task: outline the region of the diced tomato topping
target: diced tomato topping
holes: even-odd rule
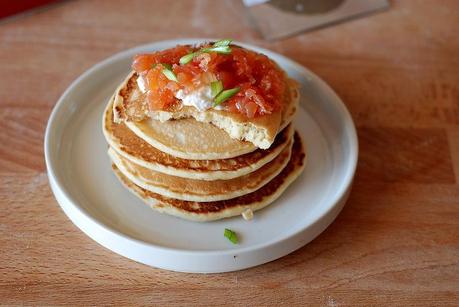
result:
[[[150,110],[164,110],[169,108],[175,104],[176,100],[174,93],[177,90],[178,86],[175,82],[169,80],[162,72],[163,67],[159,65],[147,71],[144,75],[149,90],[147,95],[149,104]]]
[[[178,102],[174,95],[179,89],[189,92],[204,85],[209,85],[212,81],[221,80],[225,89],[239,87],[240,91],[221,105],[227,112],[238,112],[250,118],[278,111],[282,108],[282,98],[285,88],[285,75],[268,56],[235,46],[231,46],[231,54],[222,54],[214,52],[198,53],[187,63],[183,65],[179,64],[180,58],[192,52],[196,52],[202,47],[210,47],[211,45],[197,47],[181,46],[149,54],[142,54],[135,57],[132,66],[134,70],[145,78],[147,84],[149,107],[153,110],[167,110]],[[170,64],[178,82],[169,80],[162,72],[165,66],[156,64]]]

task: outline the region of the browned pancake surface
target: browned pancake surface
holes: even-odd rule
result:
[[[144,198],[148,198],[155,199],[161,203],[155,206],[159,207],[167,205],[172,206],[180,210],[185,211],[190,213],[201,214],[221,212],[221,211],[232,208],[262,202],[264,198],[274,194],[283,184],[286,179],[297,170],[302,168],[305,160],[305,153],[301,138],[297,132],[295,132],[291,157],[286,167],[273,179],[270,182],[254,192],[235,198],[229,200],[205,202],[184,201],[165,197],[160,195],[146,190],[135,185],[136,192],[140,194]],[[134,184],[117,171],[117,173],[121,180],[128,186],[132,186]]]

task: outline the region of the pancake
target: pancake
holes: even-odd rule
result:
[[[172,119],[193,118],[200,122],[212,124],[227,132],[231,137],[235,139],[248,141],[259,148],[265,149],[269,148],[274,141],[276,134],[291,121],[291,117],[295,112],[299,97],[298,90],[295,82],[291,80],[286,80],[288,86],[284,94],[283,103],[286,107],[283,108],[282,112],[274,112],[270,114],[249,119],[246,116],[239,113],[231,113],[214,109],[210,109],[206,111],[200,111],[191,106],[184,106],[178,110],[172,112],[168,111],[159,111],[149,112],[149,116],[153,119],[159,120],[163,122]]]
[[[137,74],[132,72],[118,88],[115,93],[113,106],[114,114],[114,119],[116,123],[124,122],[137,135],[151,145],[164,152],[183,159],[203,160],[224,159],[231,158],[255,151],[257,147],[252,143],[234,138],[240,129],[251,128],[250,122],[239,123],[241,127],[235,128],[236,116],[240,122],[244,119],[238,114],[233,114],[212,109],[204,112],[196,112],[195,107],[184,107],[179,111],[171,113],[167,119],[176,118],[183,118],[179,120],[168,120],[162,121],[145,117],[145,96],[138,87],[136,80]],[[275,123],[269,135],[269,144],[257,145],[261,148],[267,149],[273,142],[277,133],[287,126],[292,120],[297,108],[299,96],[297,88],[292,86],[289,93],[290,99],[281,113],[272,113],[272,117],[263,116],[251,120],[255,122],[262,120]],[[164,120],[164,116],[157,112],[150,112],[150,116]],[[161,114],[165,114],[163,110]]]
[[[237,45],[231,44],[230,53],[237,53],[234,58],[230,56],[222,56],[230,61],[226,63],[219,62],[227,68],[208,66],[211,56],[207,54],[202,54],[196,57],[207,55],[207,61],[201,59],[198,68],[192,69],[185,63],[176,63],[179,61],[173,56],[175,48],[163,50],[164,53],[154,60],[155,54],[145,54],[136,56],[132,67],[143,74],[142,80],[145,81],[145,74],[154,70],[158,61],[176,65],[176,71],[179,64],[182,70],[182,82],[172,73],[175,78],[169,79],[179,83],[186,83],[187,75],[184,71],[189,71],[188,77],[193,76],[193,83],[197,86],[208,86],[211,81],[216,81],[219,73],[227,72],[228,68],[233,74],[233,79],[237,75],[241,84],[248,83],[255,87],[254,91],[258,90],[264,92],[268,100],[253,99],[262,108],[272,106],[273,102],[268,103],[271,91],[279,87],[283,87],[283,92],[275,91],[275,104],[281,106],[278,111],[270,113],[263,113],[258,116],[249,118],[238,112],[230,112],[213,108],[197,110],[192,103],[188,106],[182,104],[169,106],[166,110],[149,110],[144,87],[138,101],[132,100],[116,101],[116,105],[127,110],[120,116],[133,121],[138,121],[145,117],[162,121],[192,117],[201,122],[210,123],[224,130],[235,139],[249,141],[259,148],[266,149],[274,142],[275,137],[280,130],[289,106],[298,102],[298,89],[297,82],[289,78],[285,72],[273,61],[264,55]],[[132,73],[129,82],[137,82],[138,73]],[[185,96],[176,92],[175,96],[186,102]],[[180,46],[189,50],[196,50],[195,46]],[[160,105],[164,101],[156,97]],[[161,81],[157,86],[166,86]],[[201,99],[206,95],[197,94]],[[154,77],[152,82],[159,82]],[[243,107],[238,107],[243,114]],[[221,80],[226,79],[220,75]],[[251,65],[250,69],[247,65]]]
[[[131,131],[123,122],[118,124],[113,121],[112,103],[109,103],[104,113],[103,126],[103,131],[106,139],[109,144],[118,154],[127,159],[148,169],[159,172],[179,177],[205,180],[230,179],[242,176],[255,171],[274,159],[285,147],[293,134],[293,129],[291,124],[278,134],[275,141],[269,149],[265,150],[258,149],[253,152],[233,158],[214,160],[192,160],[177,158],[161,151],[150,145]]]
[[[295,133],[295,141],[292,150],[291,157],[286,167],[274,178],[268,183],[256,191],[249,194],[228,200],[201,203],[197,202],[185,201],[168,198],[144,189],[136,185],[126,177],[113,165],[114,172],[125,187],[140,198],[153,209],[166,214],[193,221],[200,222],[212,221],[239,215],[243,212],[248,209],[255,211],[263,208],[275,201],[300,174],[303,170],[305,165],[305,153],[299,133]]]
[[[168,197],[182,200],[204,202],[224,200],[233,198],[253,192],[269,182],[273,178],[278,175],[287,164],[290,158],[293,139],[289,143],[286,147],[274,160],[253,172],[243,176],[227,180],[216,180],[211,182],[202,180],[190,179],[169,175],[148,169],[132,162],[118,154],[115,150],[109,148],[109,155],[112,161],[123,174],[138,186],[155,193]]]

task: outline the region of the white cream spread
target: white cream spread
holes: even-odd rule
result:
[[[175,93],[175,97],[181,100],[183,105],[190,106],[194,107],[200,111],[205,111],[213,107],[214,102],[212,95],[210,86],[203,86],[195,90],[185,94],[185,90],[179,90]],[[147,93],[146,83],[143,77],[139,76],[136,81],[139,88],[142,93]],[[219,110],[223,110],[222,106],[219,105],[213,108]]]
[[[210,86],[203,86],[189,93],[185,94],[183,90],[179,90],[175,95],[176,98],[181,99],[182,103],[187,106],[192,106],[196,108],[200,111],[205,111],[211,108],[213,104],[213,100]]]
[[[139,76],[136,81],[137,81],[137,84],[139,88],[142,93],[146,93],[147,92],[146,83],[143,77],[141,76]]]

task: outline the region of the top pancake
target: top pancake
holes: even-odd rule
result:
[[[192,118],[204,123],[210,123],[224,130],[234,139],[243,140],[250,142],[256,146],[263,149],[269,148],[274,141],[276,135],[286,124],[290,122],[295,111],[299,96],[296,83],[293,80],[286,78],[286,82],[287,86],[283,96],[283,108],[281,112],[275,112],[253,118],[249,118],[239,113],[232,113],[215,109],[211,109],[204,111],[200,111],[191,106],[184,106],[177,110],[171,111],[158,111],[148,112],[151,118],[159,120],[163,122],[172,119]]]
[[[207,160],[231,158],[254,151],[257,147],[252,142],[239,141],[241,133],[254,133],[253,137],[260,140],[255,142],[260,148],[268,148],[274,141],[276,134],[290,123],[296,111],[299,97],[297,89],[291,81],[285,96],[285,106],[282,111],[268,115],[258,117],[254,119],[248,119],[241,115],[212,109],[204,112],[199,112],[193,107],[184,107],[174,112],[148,112],[150,117],[146,117],[146,95],[139,90],[136,80],[138,75],[132,72],[120,86],[115,93],[113,110],[115,122],[124,121],[129,128],[140,137],[153,146],[171,155],[185,159]],[[266,130],[266,137],[256,134],[254,128],[258,131]],[[173,118],[181,118],[181,120],[168,120]],[[161,120],[153,120],[152,117]]]

